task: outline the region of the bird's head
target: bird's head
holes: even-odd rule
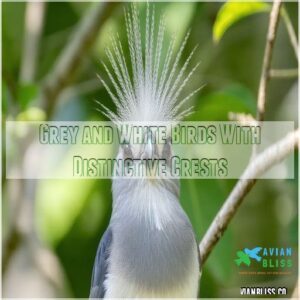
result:
[[[121,145],[120,145],[118,154],[116,159],[122,161],[124,165],[124,174],[126,178],[130,173],[132,178],[133,177],[152,179],[161,178],[163,176],[167,177],[170,167],[170,160],[172,156],[171,139],[167,138],[159,142],[156,133],[153,129],[147,128],[144,132],[142,138],[139,142],[135,142],[131,140]],[[132,172],[138,172],[134,176]]]
[[[137,143],[129,142],[123,145],[120,145],[117,160],[122,162],[122,168],[121,176],[114,176],[112,186],[114,203],[113,208],[118,218],[122,218],[133,213],[134,217],[137,212],[139,216],[144,216],[150,213],[150,217],[144,217],[148,220],[152,220],[149,225],[152,229],[154,223],[157,228],[162,228],[162,220],[166,221],[172,219],[172,214],[170,208],[177,207],[177,203],[174,207],[174,202],[178,202],[179,196],[179,179],[170,176],[172,150],[170,138],[166,138],[164,142],[160,143],[154,131],[149,129],[144,132],[142,143]],[[153,212],[157,212],[157,217],[154,217]]]

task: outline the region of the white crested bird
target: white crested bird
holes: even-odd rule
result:
[[[134,298],[143,297],[196,298],[199,290],[200,269],[199,250],[191,224],[179,201],[180,188],[178,179],[144,178],[113,178],[112,190],[113,198],[113,209],[110,223],[99,244],[94,265],[90,294],[90,298]],[[112,68],[103,64],[114,90],[104,80],[100,79],[116,106],[115,113],[103,106],[104,112],[113,122],[171,122],[180,120],[191,111],[191,108],[184,108],[186,103],[199,89],[194,90],[186,96],[182,96],[182,91],[197,68],[198,64],[187,71],[196,48],[194,48],[181,67],[179,66],[189,33],[184,38],[176,54],[174,38],[169,41],[165,56],[162,51],[165,41],[166,26],[163,18],[156,24],[154,6],[147,5],[144,37],[142,38],[139,13],[136,6],[132,5],[131,9],[125,10],[125,19],[130,58],[129,63],[125,59],[123,47],[119,39],[112,37],[112,50],[107,48],[106,52]],[[169,159],[172,154],[172,146],[169,138],[163,148],[154,143],[147,143],[143,145],[127,145],[119,149],[118,158],[151,159],[162,158]],[[151,132],[146,132],[146,140],[152,140]]]

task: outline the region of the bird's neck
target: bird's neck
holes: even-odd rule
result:
[[[113,218],[117,219],[130,218],[131,222],[135,222],[141,226],[148,226],[152,229],[162,230],[168,224],[174,220],[176,211],[181,210],[178,200],[179,186],[175,183],[170,183],[162,184],[158,182],[152,182],[141,179],[128,179],[123,182],[113,183],[113,196],[114,200],[113,213]]]

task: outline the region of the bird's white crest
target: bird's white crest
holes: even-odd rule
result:
[[[192,57],[197,47],[193,49],[181,67],[178,66],[188,39],[190,33],[187,33],[182,42],[177,53],[175,53],[175,38],[173,37],[168,43],[168,48],[166,54],[162,55],[162,51],[165,41],[166,24],[164,18],[160,19],[158,26],[156,26],[154,5],[151,10],[147,3],[144,44],[142,41],[142,37],[139,14],[135,4],[132,4],[131,10],[125,10],[125,18],[127,35],[130,57],[130,63],[128,64],[125,58],[123,47],[118,36],[111,38],[112,44],[112,49],[107,48],[106,53],[111,65],[111,69],[103,62],[104,67],[113,86],[114,92],[110,87],[100,76],[100,79],[116,106],[117,112],[115,113],[102,105],[104,111],[103,113],[114,122],[126,121],[177,121],[181,119],[191,111],[192,107],[183,110],[183,106],[200,88],[193,91],[186,96],[182,96],[182,91],[199,65],[199,63],[187,71]]]

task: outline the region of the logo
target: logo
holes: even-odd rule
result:
[[[247,248],[246,248],[242,251],[237,251],[236,255],[239,258],[235,259],[235,263],[239,266],[242,264],[244,264],[248,266],[250,266],[251,262],[251,259],[253,259],[259,262],[260,262],[262,258],[258,254],[262,249],[262,247],[257,247],[251,250]]]
[[[291,247],[282,248],[274,247],[267,248],[267,247],[257,246],[253,248],[245,248],[236,252],[236,256],[234,261],[237,267],[241,269],[239,272],[241,274],[280,274],[290,274],[289,270],[293,265],[292,255],[293,251]],[[250,270],[245,270],[250,267],[251,266]],[[254,271],[256,267],[258,271]]]

